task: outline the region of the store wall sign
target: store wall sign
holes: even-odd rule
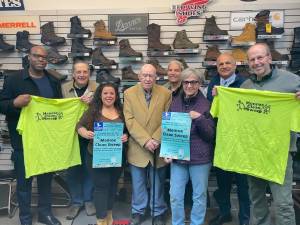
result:
[[[211,2],[213,0],[189,0],[184,2],[180,5],[173,5],[172,7],[172,11],[175,12],[176,20],[176,21],[178,25],[182,25],[185,24],[190,17],[197,17],[204,13],[206,9],[207,4]]]
[[[40,23],[39,16],[0,16],[0,33],[7,34],[14,34],[19,31],[27,30],[29,33],[38,34],[40,33]]]
[[[109,30],[118,36],[147,36],[147,27],[149,23],[149,15],[147,14],[110,14],[112,15],[108,15],[108,24]]]
[[[24,5],[23,0],[0,0],[0,11],[4,11],[17,10],[24,10]]]
[[[260,12],[258,11],[252,11],[248,12],[231,12],[231,16],[230,23],[231,30],[239,30],[243,28],[246,23],[255,23],[255,16]],[[270,14],[270,18],[269,20],[273,27],[283,27],[284,25],[284,11],[282,10],[278,10],[274,11],[271,11]]]

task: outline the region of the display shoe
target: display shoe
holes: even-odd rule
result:
[[[162,51],[166,51],[171,50],[171,46],[170,45],[162,44],[160,40],[160,25],[153,23],[147,26],[148,40],[148,50]]]
[[[94,38],[96,38],[106,40],[115,40],[118,38],[115,36],[110,32],[106,29],[105,22],[103,20],[99,20],[94,23],[95,30],[94,33]]]
[[[218,27],[216,23],[216,19],[215,16],[212,15],[210,18],[206,18],[204,29],[203,35],[228,35],[228,32],[226,30],[222,30]]]
[[[176,34],[176,36],[173,42],[173,48],[176,49],[194,49],[199,47],[199,44],[192,43],[188,38],[185,30],[181,30],[183,31],[178,31]]]
[[[267,34],[273,35],[280,34],[284,33],[284,28],[280,28],[272,26],[270,30],[272,32],[267,32],[266,27],[267,24],[270,24],[269,18],[270,16],[270,10],[262,10],[256,15],[254,20],[256,21],[256,35],[269,35]]]
[[[185,60],[182,58],[176,58],[176,60],[182,63],[184,69],[188,68],[189,67]]]
[[[116,62],[113,60],[109,59],[104,56],[102,51],[100,47],[99,47],[95,49],[94,48],[92,55],[92,64],[95,66],[101,66],[110,67],[112,65],[116,65]]]
[[[32,47],[37,45],[35,45],[30,42],[29,41],[29,32],[25,30],[24,31],[20,31],[16,33],[17,40],[16,41],[16,49],[17,49],[22,52],[29,52]]]
[[[0,34],[0,51],[14,51],[15,46],[13,45],[11,45],[7,43],[4,41],[4,37],[3,34]]]
[[[132,66],[127,66],[123,68],[122,69],[122,80],[138,80],[138,74],[137,74],[132,70]]]
[[[234,48],[232,51],[232,55],[233,57],[236,61],[237,62],[247,62],[247,53],[242,49],[238,48]]]
[[[241,45],[248,45],[253,43],[254,44],[256,40],[255,30],[256,26],[255,25],[250,23],[246,23],[246,24],[243,29],[243,31],[239,36],[235,37],[232,38],[232,44]]]
[[[64,37],[60,37],[56,35],[54,28],[54,24],[53,22],[49,22],[41,26],[41,42],[46,45],[52,46],[56,46],[62,44],[64,44],[66,41]]]
[[[47,72],[52,76],[58,80],[61,81],[66,80],[68,76],[66,75],[60,74],[62,73],[57,72],[57,70],[53,69],[47,69]]]
[[[156,69],[156,74],[159,76],[163,76],[167,75],[167,70],[165,69],[160,65],[158,60],[154,58],[150,59],[146,62],[149,64],[153,65]]]
[[[70,34],[76,35],[77,34],[83,34],[81,35],[87,34],[89,38],[91,35],[91,31],[88,29],[83,28],[81,24],[81,21],[78,16],[75,16],[70,18],[71,25]]]
[[[120,49],[119,47],[119,57],[142,57],[142,53],[140,52],[138,52],[131,48],[131,46],[128,39],[122,39],[121,41],[120,39],[119,45]]]
[[[216,61],[218,57],[221,53],[219,50],[218,45],[213,45],[211,46],[207,46],[208,48],[206,52],[205,58],[204,61]]]
[[[96,78],[96,82],[101,84],[104,83],[112,83],[118,85],[120,84],[120,78],[117,78],[111,75],[109,71],[110,70],[102,69],[98,71],[97,70]]]
[[[294,30],[294,39],[293,43],[300,43],[300,27],[295,27]]]
[[[91,53],[92,51],[92,49],[87,47],[83,44],[83,39],[81,38],[74,38],[76,39],[72,39],[71,53],[75,54],[80,53]]]
[[[68,59],[68,57],[64,55],[60,55],[57,49],[53,47],[51,47],[47,49],[47,59],[48,63],[53,64],[61,64],[65,63]]]

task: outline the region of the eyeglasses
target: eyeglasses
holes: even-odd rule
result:
[[[195,85],[199,84],[199,81],[195,80],[190,80],[192,81],[182,81],[183,85],[188,86],[190,83],[191,86],[195,86]]]
[[[144,73],[141,74],[142,78],[147,78],[147,77],[151,78],[155,78],[156,76],[156,74],[142,74]]]
[[[47,56],[33,53],[31,54],[30,55],[37,59],[39,59],[46,60]]]

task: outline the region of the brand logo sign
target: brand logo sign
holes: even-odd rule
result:
[[[172,7],[172,11],[175,12],[176,20],[176,21],[178,25],[182,25],[185,24],[190,17],[197,17],[201,15],[206,9],[207,4],[211,2],[213,0],[189,0],[179,5],[173,5]]]
[[[16,32],[24,30],[26,30],[30,33],[40,34],[40,25],[39,16],[0,16],[0,33],[9,34],[16,34]]]
[[[4,11],[17,10],[24,10],[24,5],[23,0],[0,0],[0,11]]]

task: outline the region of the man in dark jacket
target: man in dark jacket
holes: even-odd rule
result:
[[[14,163],[17,181],[17,195],[19,206],[19,214],[21,225],[32,225],[32,216],[30,211],[31,199],[31,192],[32,178],[26,179],[25,174],[24,157],[23,152],[22,137],[17,133],[16,128],[22,107],[27,106],[31,100],[31,95],[41,96],[47,98],[62,98],[60,83],[45,70],[47,63],[46,59],[47,55],[47,51],[41,46],[35,46],[30,50],[29,57],[29,68],[22,70],[8,76],[4,81],[3,90],[0,94],[0,113],[5,113],[11,140],[11,143],[14,150],[12,157]],[[39,196],[38,207],[38,222],[50,225],[62,225],[52,214],[51,209],[51,189],[52,173],[37,175],[37,180]]]
[[[240,225],[248,225],[250,217],[250,202],[248,192],[248,188],[247,179],[246,175],[225,171],[216,167],[216,174],[218,189],[214,192],[214,196],[219,206],[219,214],[210,221],[210,225],[220,225],[226,222],[230,222],[232,218],[230,211],[231,207],[230,200],[230,195],[232,183],[234,178],[237,186],[238,199],[239,203],[239,217]],[[231,54],[227,53],[223,53],[218,57],[217,62],[217,67],[218,73],[211,81],[208,87],[207,98],[210,102],[214,99],[212,94],[214,86],[220,85],[222,86],[238,88],[244,82],[244,78],[240,76],[235,73],[236,67],[236,63],[234,59]]]

